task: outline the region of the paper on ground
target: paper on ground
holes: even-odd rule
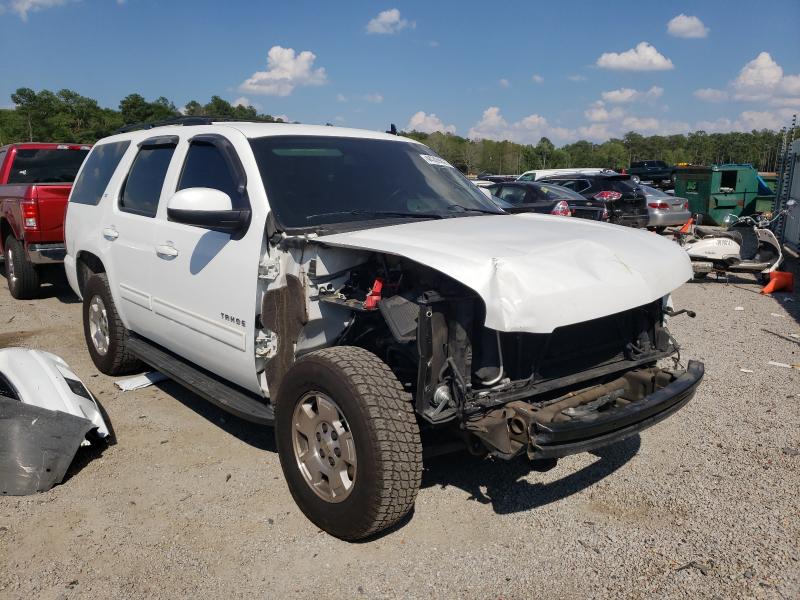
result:
[[[120,389],[124,391],[131,391],[141,389],[164,380],[168,377],[157,371],[153,371],[141,375],[122,380],[115,381],[115,385]]]

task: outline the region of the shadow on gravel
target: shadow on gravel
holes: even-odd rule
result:
[[[464,453],[431,459],[424,469],[422,487],[439,486],[443,487],[454,486],[470,493],[470,499],[485,504],[491,504],[497,514],[509,514],[538,508],[564,499],[598,482],[622,467],[636,455],[641,445],[641,438],[637,435],[613,445],[591,452],[600,459],[579,470],[551,483],[531,483],[523,478],[531,472],[530,463],[523,457],[508,461],[490,458],[482,459]],[[480,490],[485,485],[486,492]]]
[[[154,385],[160,389],[168,395],[177,400],[215,426],[222,429],[229,434],[252,447],[271,452],[277,452],[272,426],[260,425],[243,420],[223,410],[171,380],[165,380]]]
[[[80,302],[79,298],[75,295],[68,283],[62,266],[55,265],[43,270],[41,274],[41,286],[38,293],[34,299],[40,299],[55,298],[65,304],[74,304]],[[0,274],[6,279],[5,264],[0,267]],[[6,280],[3,285],[8,285]]]

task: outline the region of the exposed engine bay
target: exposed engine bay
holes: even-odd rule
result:
[[[676,354],[679,349],[666,328],[664,315],[672,313],[663,298],[628,310],[589,321],[556,328],[552,333],[501,332],[485,327],[485,301],[471,289],[442,273],[403,257],[373,252],[344,250],[314,244],[291,250],[300,268],[296,277],[288,273],[285,289],[294,287],[299,301],[301,281],[306,288],[306,314],[296,316],[293,331],[295,356],[329,345],[361,346],[383,359],[411,395],[422,429],[456,428],[458,436],[475,449],[508,458],[526,451],[532,459],[547,454],[534,446],[537,428],[547,429],[560,424],[604,418],[642,400],[680,378],[683,371],[657,368],[657,360]],[[285,350],[265,362],[270,382],[279,381],[280,364],[294,359]],[[267,324],[265,315],[277,313],[266,306],[267,292],[261,318]],[[300,303],[285,298],[279,303],[284,307]]]

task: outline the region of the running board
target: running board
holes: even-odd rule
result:
[[[217,377],[170,352],[138,336],[131,334],[127,343],[128,350],[142,361],[193,392],[233,415],[254,423],[269,425],[274,425],[274,413],[272,408],[256,395],[227,383]]]

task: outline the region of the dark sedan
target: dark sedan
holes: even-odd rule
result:
[[[605,202],[610,214],[610,223],[639,228],[648,226],[649,216],[646,197],[644,193],[637,183],[633,181],[629,175],[622,175],[611,172],[592,174],[565,174],[545,178],[539,181],[566,187],[578,193],[585,199]]]
[[[563,187],[549,183],[516,181],[497,184],[486,187],[498,201],[498,205],[506,211],[511,213],[532,212],[584,218],[601,221],[609,219],[605,203],[601,200],[588,199],[573,191]]]

